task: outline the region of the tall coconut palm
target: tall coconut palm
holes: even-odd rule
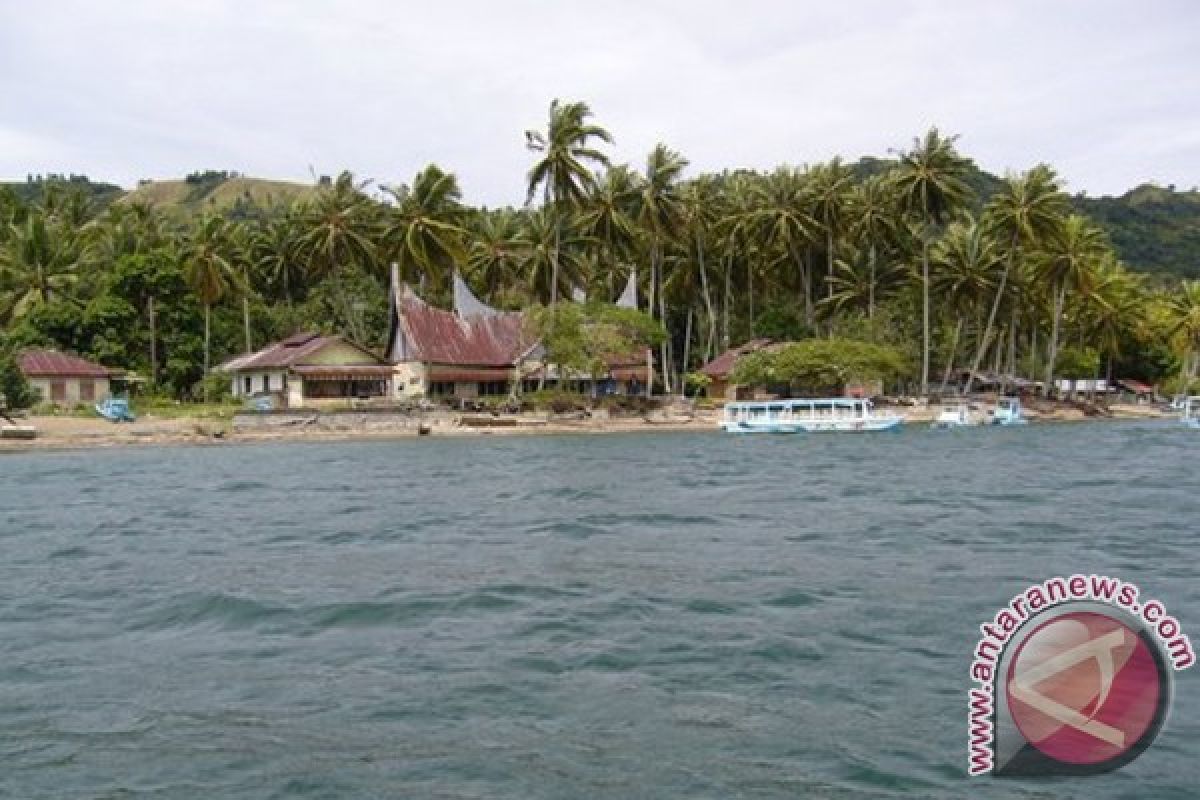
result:
[[[684,208],[679,189],[679,182],[688,161],[681,155],[659,142],[648,156],[645,175],[635,202],[634,218],[649,239],[649,256],[651,272],[651,314],[655,311],[654,304],[657,299],[658,318],[667,326],[663,265],[663,247],[678,236],[683,221]],[[664,390],[670,394],[672,385],[672,373],[670,359],[670,336],[664,338],[660,350]]]
[[[794,269],[795,275],[799,278],[804,296],[805,320],[810,329],[814,322],[814,315],[811,273],[804,255],[814,241],[818,230],[818,223],[809,215],[805,175],[793,167],[784,166],[777,169],[763,179],[754,182],[751,189],[754,193],[753,210],[744,220],[750,224],[745,230],[745,234],[779,253]]]
[[[543,201],[553,215],[554,229],[558,231],[568,210],[580,208],[594,182],[593,168],[609,166],[608,157],[592,144],[596,141],[612,144],[611,135],[602,127],[588,122],[593,113],[585,102],[571,102],[563,104],[556,98],[551,104],[546,132],[526,130],[526,147],[541,156],[528,173],[526,204],[530,203],[540,189],[543,193]],[[559,280],[559,243],[557,239],[552,252],[551,305],[557,301]]]
[[[955,328],[940,388],[941,393],[945,392],[954,368],[955,360],[967,317],[983,307],[998,279],[998,275],[1003,263],[1003,256],[991,234],[968,212],[949,225],[931,252],[933,267],[931,278],[933,292],[955,315]]]
[[[8,224],[7,238],[0,250],[0,288],[5,296],[0,308],[5,322],[19,318],[36,305],[47,303],[53,299],[67,297],[79,280],[82,266],[87,256],[82,241],[76,230],[42,209],[34,207],[26,213],[22,221]]]
[[[483,211],[474,215],[468,225],[470,242],[467,254],[467,277],[477,285],[487,287],[488,293],[493,293],[519,282],[521,266],[526,256],[527,243],[523,238],[518,214],[511,209],[506,208],[495,211]]]
[[[588,265],[587,251],[594,243],[578,231],[574,216],[561,221],[552,209],[543,208],[523,215],[520,241],[524,252],[523,267],[527,297],[533,300],[550,304],[563,288],[584,284]],[[565,285],[554,285],[556,280]]]
[[[211,310],[230,290],[237,286],[238,276],[230,256],[234,244],[229,226],[222,217],[211,215],[202,219],[188,237],[182,254],[185,278],[204,310],[204,376],[208,376],[211,366]],[[205,385],[205,400],[207,401],[207,385]]]
[[[1166,306],[1168,321],[1168,332],[1177,346],[1180,354],[1182,391],[1188,393],[1196,372],[1196,355],[1200,348],[1200,280],[1184,280],[1177,289],[1168,296]]]
[[[704,304],[708,328],[705,350],[705,360],[709,360],[716,345],[717,331],[717,321],[709,283],[709,254],[714,249],[710,244],[720,221],[720,191],[716,180],[710,176],[701,176],[689,182],[683,189],[684,227],[687,232],[685,247],[694,263],[699,281],[701,297]]]
[[[455,176],[431,164],[416,175],[411,186],[384,187],[384,191],[392,197],[395,205],[385,217],[383,240],[386,251],[397,263],[403,276],[413,277],[419,272],[429,276],[431,280],[442,282],[453,268],[465,261],[467,232],[463,226],[464,210],[461,204],[461,190]]]
[[[869,319],[874,317],[879,254],[892,249],[897,235],[898,223],[896,212],[896,201],[889,184],[880,176],[871,176],[853,188],[847,201],[850,233],[859,246],[866,249],[869,274],[867,311]]]
[[[600,250],[601,272],[607,280],[605,291],[611,295],[616,291],[621,266],[632,258],[639,232],[633,216],[641,181],[640,175],[625,165],[616,165],[607,170],[596,183],[593,191],[580,213],[579,222],[582,232],[596,241]]]
[[[1042,394],[1048,396],[1053,385],[1055,364],[1057,357],[1061,322],[1068,289],[1082,291],[1098,260],[1105,253],[1106,243],[1103,233],[1089,219],[1077,214],[1067,216],[1059,231],[1048,239],[1043,248],[1043,255],[1038,262],[1038,276],[1044,284],[1050,288],[1053,296],[1052,325]]]
[[[1046,241],[1060,229],[1069,209],[1068,199],[1062,191],[1056,173],[1047,165],[1037,165],[1022,175],[1007,177],[1001,189],[989,202],[986,210],[987,218],[998,239],[1006,244],[1006,258],[983,334],[979,341],[965,389],[969,394],[983,358],[989,346],[998,311],[1023,250],[1034,248]]]
[[[295,299],[294,289],[302,285],[305,277],[297,253],[299,228],[296,220],[288,216],[277,216],[254,228],[251,234],[251,249],[250,256],[256,267],[266,278],[269,287],[290,306]]]
[[[827,297],[832,297],[835,258],[835,244],[843,231],[844,219],[854,185],[852,172],[836,157],[826,164],[818,164],[809,171],[808,188],[812,204],[812,216],[819,224],[825,239],[825,248],[827,263]]]
[[[943,137],[935,127],[928,131],[923,139],[915,139],[910,150],[901,155],[899,164],[892,172],[890,178],[902,205],[908,212],[918,215],[922,225],[921,243],[922,323],[922,352],[921,393],[928,394],[931,337],[930,320],[930,280],[929,257],[935,227],[947,219],[954,210],[962,206],[969,195],[969,189],[963,179],[970,166],[970,161],[959,154],[955,146],[957,136]]]
[[[358,316],[347,297],[342,279],[344,269],[355,266],[368,268],[376,264],[378,225],[376,209],[363,192],[364,184],[356,184],[351,173],[343,172],[331,186],[325,187],[311,200],[302,207],[299,216],[301,231],[298,237],[296,253],[306,262],[308,272],[315,278],[331,277],[345,314],[351,338],[359,344],[366,341],[358,322]]]

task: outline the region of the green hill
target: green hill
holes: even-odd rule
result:
[[[253,178],[231,173],[209,171],[190,175],[183,180],[153,181],[142,181],[137,188],[127,193],[121,198],[121,202],[139,202],[154,205],[166,210],[176,209],[191,213],[207,211],[228,211],[251,206],[266,207],[289,204],[312,193],[315,188],[302,184]]]
[[[1076,196],[1073,201],[1077,209],[1094,219],[1107,230],[1121,258],[1131,267],[1140,271],[1176,277],[1200,278],[1200,192],[1195,189],[1184,191],[1144,184],[1118,197],[1096,197]]]

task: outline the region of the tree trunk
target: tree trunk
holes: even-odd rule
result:
[[[685,336],[683,348],[681,369],[680,374],[680,384],[681,394],[686,394],[686,376],[688,372],[688,366],[690,354],[690,347],[692,335],[693,313],[692,307],[689,304],[686,318],[685,331]]]
[[[928,232],[924,231],[922,235],[922,359],[921,386],[921,396],[927,396],[930,365],[930,294],[929,251]],[[926,218],[926,227],[929,222]]]
[[[242,303],[243,319],[245,339],[245,352],[249,353],[253,352],[252,337],[251,333],[249,303],[248,301],[249,283],[248,274],[244,269],[243,278],[245,282],[242,293]]]
[[[873,241],[869,248],[869,270],[868,303],[868,319],[873,320],[875,305],[876,271],[876,260],[877,254],[875,245]]]
[[[730,308],[732,301],[732,287],[731,280],[733,265],[733,258],[731,252],[726,258],[726,266],[724,278],[724,299],[722,311],[723,318],[722,345],[723,350],[729,349],[731,340],[730,335]]]
[[[1048,398],[1050,394],[1053,383],[1061,321],[1065,299],[1066,284],[1063,280],[1058,287],[1055,297],[1054,314],[1052,322],[1052,328],[1048,351],[1043,390],[1043,396]]]
[[[208,378],[210,367],[210,327],[211,305],[206,303],[204,306],[204,371],[202,381],[202,389],[204,402],[208,402],[209,398],[208,391]]]
[[[157,358],[157,330],[154,297],[152,295],[147,298],[147,308],[150,338],[149,345],[149,351],[151,376],[151,386],[157,386],[157,373],[158,369]]]
[[[939,394],[944,395],[953,371],[954,362],[957,354],[957,350],[964,322],[963,318],[960,314],[957,318],[956,325],[951,347],[943,377],[939,391]]]
[[[706,356],[715,338],[716,324],[716,319],[706,273],[703,243],[698,230],[695,237],[696,241],[700,279],[703,300],[705,304],[709,330],[706,348]]]
[[[970,393],[975,377],[986,351],[991,335],[997,313],[1002,300],[1008,277],[1016,256],[1017,238],[1014,234],[1012,245],[1001,280],[991,307],[983,336],[977,348],[976,354],[971,367],[964,390],[964,395]]]

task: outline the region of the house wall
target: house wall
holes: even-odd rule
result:
[[[58,379],[43,377],[31,377],[30,382],[31,386],[39,393],[41,398],[40,402],[49,405],[55,405],[65,408],[71,408],[77,405],[101,402],[110,396],[111,390],[109,378],[79,378],[73,377]],[[62,383],[64,395],[60,401],[53,398],[53,384]],[[94,391],[91,400],[83,397],[82,383],[90,383]]]
[[[303,359],[302,365],[372,365],[380,363],[375,357],[345,342],[337,342],[329,345]]]
[[[417,398],[425,396],[427,392],[427,371],[423,364],[416,362],[402,362],[394,365],[393,374],[393,395],[397,398]]]
[[[235,373],[231,379],[232,395],[237,398],[248,397],[265,392],[285,392],[286,370],[261,370],[259,371],[247,371]],[[247,393],[245,379],[250,378],[250,387]]]

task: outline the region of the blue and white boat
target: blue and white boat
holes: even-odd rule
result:
[[[1019,397],[999,397],[995,408],[991,411],[991,424],[998,425],[1015,425],[1026,424],[1027,420],[1023,414],[1021,403]]]
[[[103,401],[95,404],[94,408],[99,415],[112,422],[134,422],[137,418],[130,409],[127,398],[111,396]]]
[[[1182,406],[1181,421],[1186,427],[1194,429],[1200,429],[1200,396],[1188,396],[1183,402]]]
[[[903,423],[903,416],[887,413],[875,413],[870,399],[842,397],[838,398],[803,398],[758,402],[742,402],[730,403],[725,406],[719,425],[724,431],[734,433],[812,433],[835,432],[876,432],[898,429]]]

